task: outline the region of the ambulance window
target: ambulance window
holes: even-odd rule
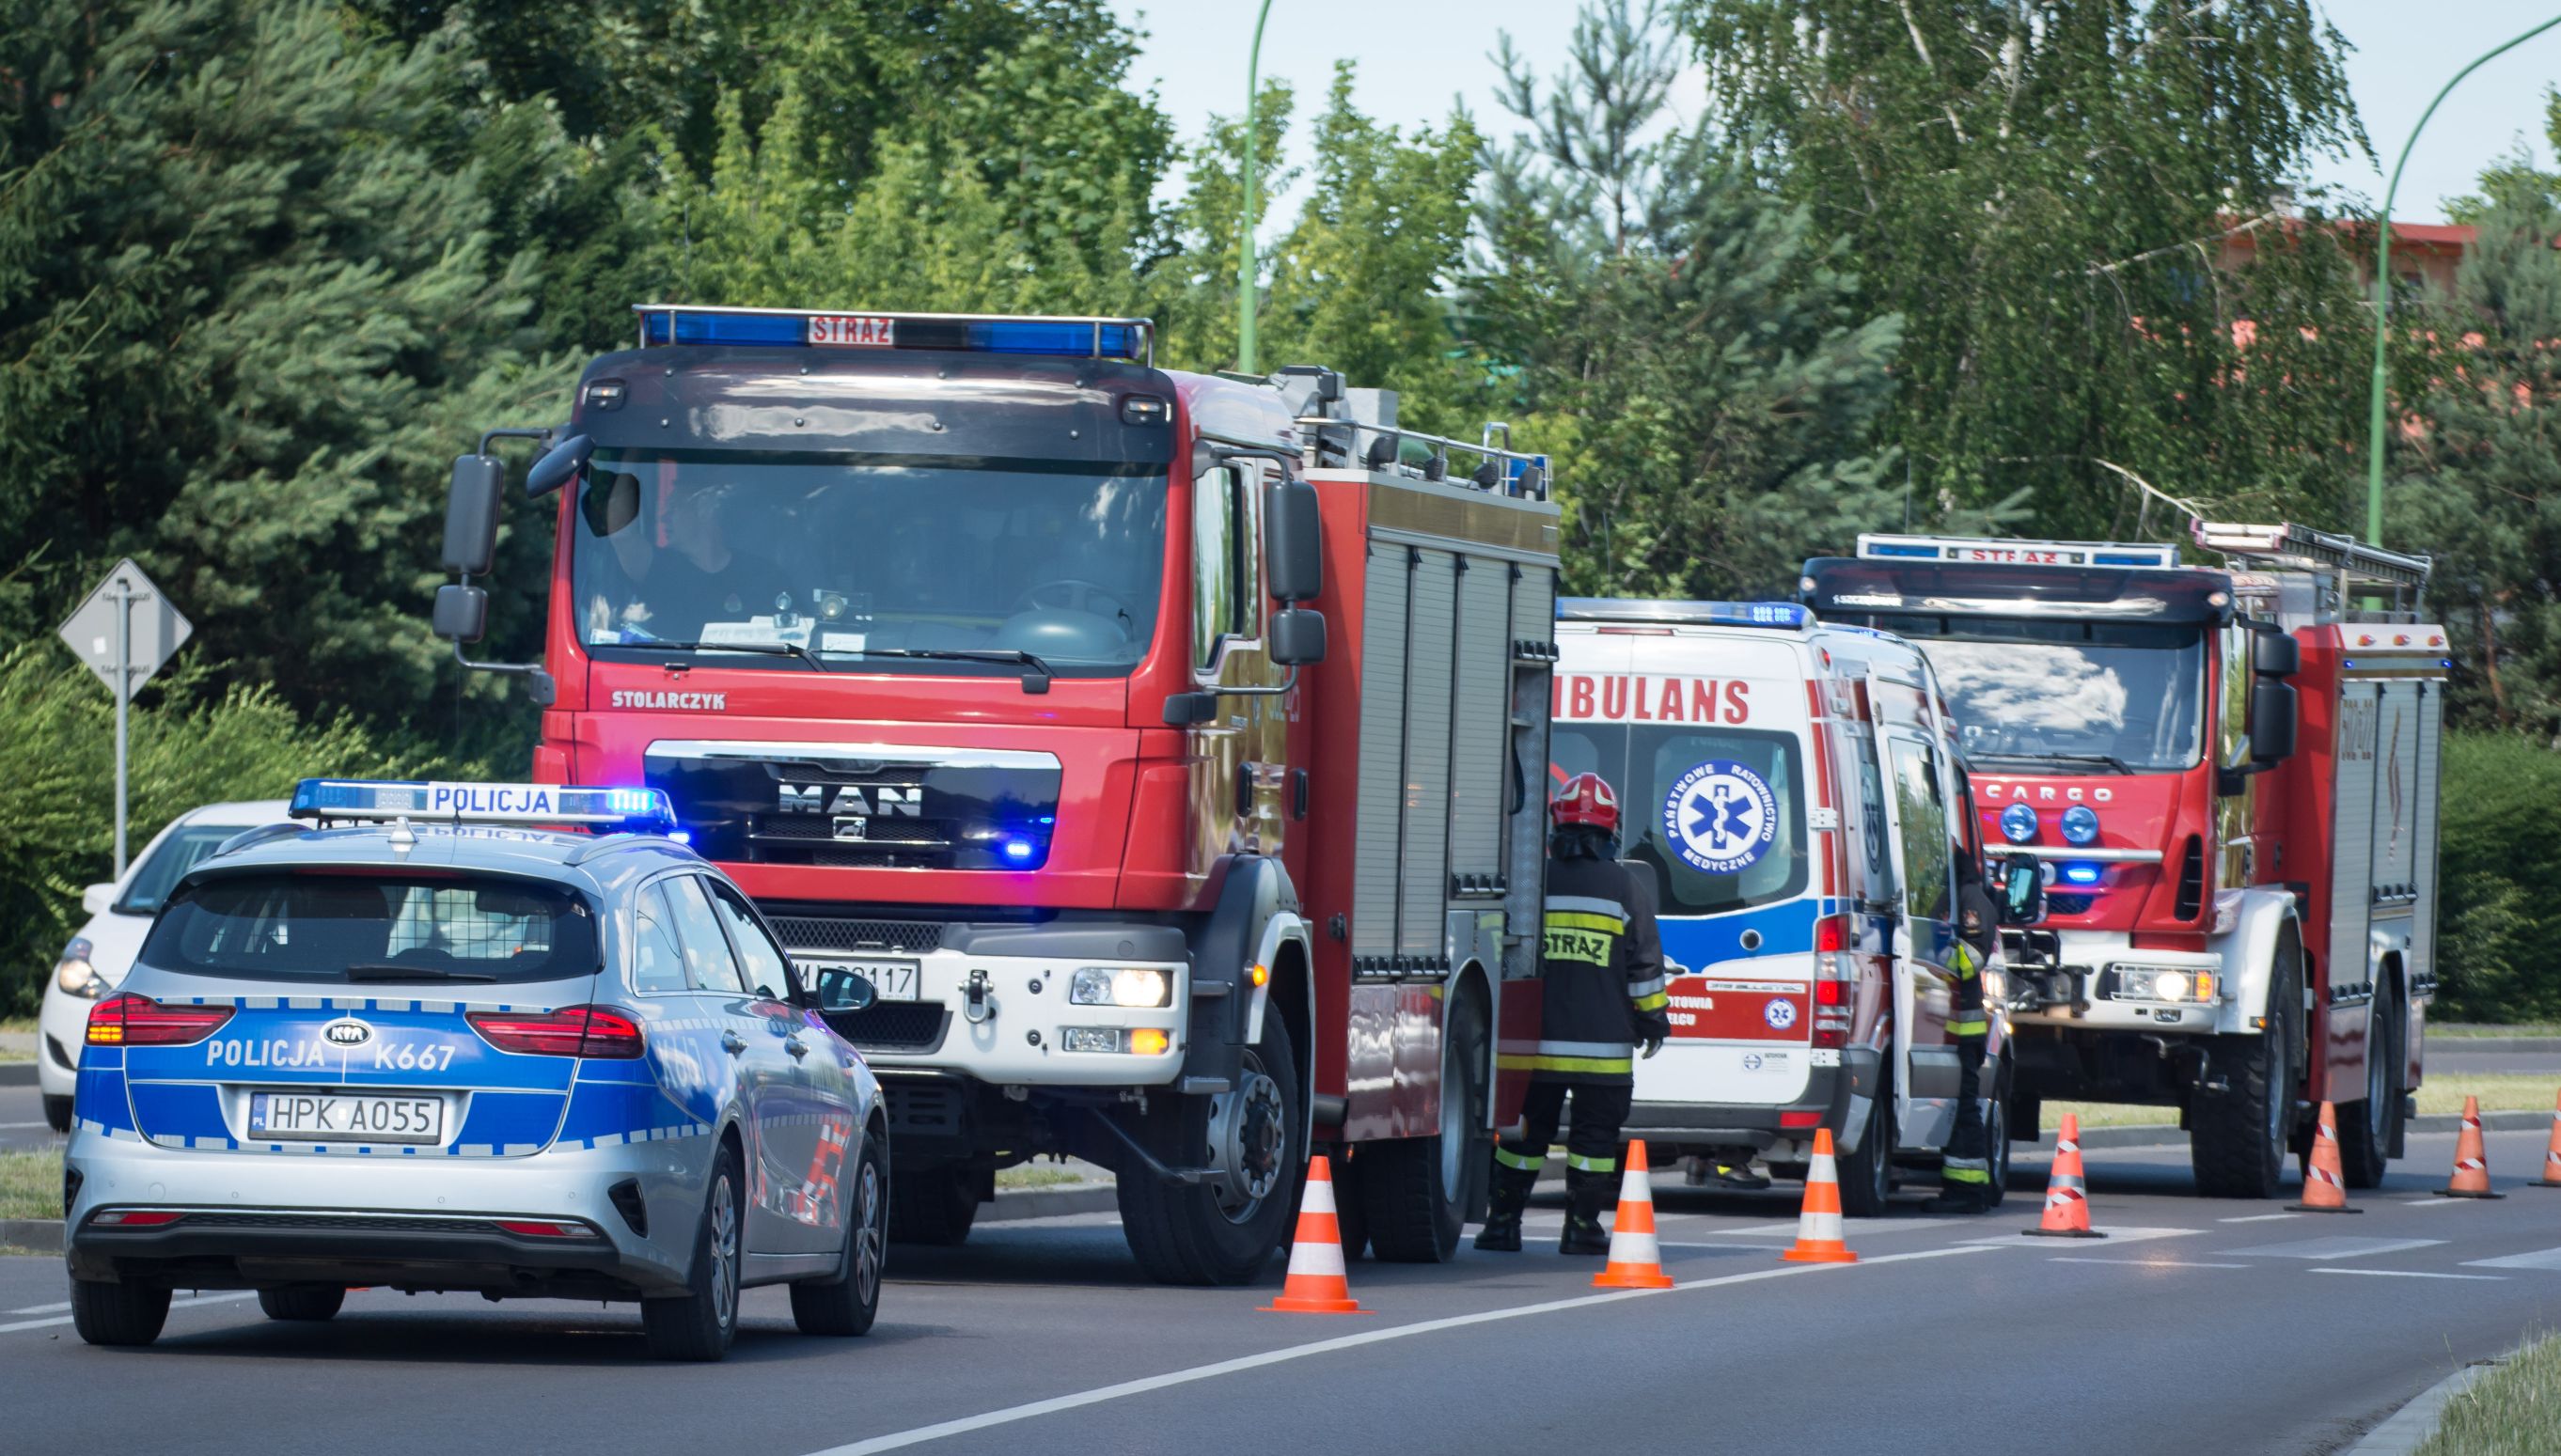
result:
[[[1926,744],[1896,738],[1891,747],[1896,769],[1897,804],[1908,893],[1907,913],[1918,918],[1942,921],[1949,920],[1952,884],[1952,835],[1936,755]]]
[[[1889,903],[1898,897],[1899,890],[1887,839],[1889,831],[1882,772],[1876,758],[1877,746],[1874,737],[1862,737],[1850,740],[1857,767],[1859,802],[1859,843],[1870,899]]]
[[[657,885],[643,889],[634,899],[636,931],[631,967],[631,983],[636,993],[651,994],[682,992],[687,988],[682,953],[676,941],[672,920]]]
[[[746,989],[734,956],[697,876],[679,875],[661,883],[683,951],[687,980],[694,990],[722,994],[744,994]]]

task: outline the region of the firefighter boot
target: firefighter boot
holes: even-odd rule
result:
[[[1528,1172],[1511,1166],[1499,1155],[1490,1195],[1487,1217],[1473,1244],[1479,1251],[1516,1252],[1521,1250],[1523,1213],[1537,1175],[1534,1168]]]
[[[1569,1204],[1566,1218],[1559,1242],[1559,1253],[1566,1255],[1607,1255],[1611,1237],[1601,1221],[1602,1212],[1609,1204],[1615,1191],[1616,1178],[1569,1167],[1567,1175]]]
[[[1991,1213],[1987,1184],[1949,1181],[1943,1182],[1942,1191],[1924,1206],[1927,1212],[1934,1213],[1973,1215]]]

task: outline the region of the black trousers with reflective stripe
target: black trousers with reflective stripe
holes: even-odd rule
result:
[[[1519,1139],[1505,1139],[1504,1149],[1520,1157],[1542,1159],[1555,1140],[1561,1122],[1566,1122],[1569,1091],[1571,1095],[1571,1118],[1567,1126],[1566,1145],[1570,1156],[1607,1163],[1615,1170],[1622,1129],[1633,1101],[1631,1084],[1570,1083],[1533,1078],[1524,1098],[1524,1133]]]
[[[1982,1037],[1961,1037],[1956,1040],[1960,1069],[1955,1120],[1948,1143],[1943,1153],[1943,1160],[1966,1160],[1980,1164],[1989,1157],[1985,1123],[1979,1106],[1980,1088],[1980,1068],[1985,1052],[1986,1039]]]

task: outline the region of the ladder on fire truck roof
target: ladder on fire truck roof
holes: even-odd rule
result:
[[[1485,421],[1479,441],[1472,443],[1405,427],[1396,422],[1397,395],[1392,391],[1347,388],[1340,373],[1320,366],[1283,366],[1265,381],[1230,375],[1225,377],[1279,388],[1296,425],[1305,431],[1305,462],[1309,468],[1359,468],[1440,483],[1465,485],[1518,498],[1547,501],[1552,482],[1550,457],[1511,449],[1511,426],[1505,421]],[[1476,467],[1452,479],[1450,456],[1454,449],[1477,458]],[[1421,460],[1407,460],[1409,443],[1425,452]]]
[[[2192,523],[2191,532],[2199,547],[2221,554],[2228,560],[2274,569],[2335,571],[2350,583],[2415,588],[2425,587],[2432,569],[2431,557],[2393,552],[2357,542],[2352,536],[2320,532],[2289,523],[2263,524],[2216,523],[2199,519]]]

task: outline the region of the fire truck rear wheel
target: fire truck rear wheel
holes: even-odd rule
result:
[[[2266,1026],[2262,1034],[2218,1037],[2211,1042],[2211,1073],[2227,1081],[2228,1091],[2195,1093],[2191,1111],[2191,1164],[2200,1196],[2267,1200],[2281,1192],[2282,1173],[2292,1149],[2296,1102],[2304,1065],[2301,951],[2292,928],[2281,932],[2267,995]]]
[[[1155,1096],[1138,1132],[1151,1154],[1170,1167],[1218,1166],[1222,1156],[1238,1165],[1197,1185],[1166,1181],[1133,1166],[1121,1169],[1115,1187],[1126,1239],[1143,1272],[1160,1283],[1189,1285],[1238,1285],[1258,1278],[1285,1239],[1302,1178],[1307,1135],[1297,1053],[1281,1016],[1267,1015],[1262,1040],[1244,1051],[1242,1075],[1233,1091],[1218,1097]],[[1213,1135],[1228,1146],[1224,1156],[1213,1148]]]
[[[888,1235],[891,1242],[935,1246],[956,1246],[968,1239],[979,1206],[977,1180],[968,1168],[953,1166],[905,1172],[891,1185]]]
[[[1487,1177],[1476,1165],[1490,1160],[1490,1142],[1481,1134],[1486,1122],[1487,1022],[1479,1002],[1463,995],[1451,1012],[1444,1049],[1441,1132],[1435,1137],[1386,1140],[1363,1147],[1361,1184],[1370,1246],[1379,1260],[1431,1264],[1450,1260],[1457,1246],[1475,1178]]]
[[[1836,1164],[1843,1213],[1848,1216],[1868,1217],[1881,1216],[1887,1212],[1889,1198],[1894,1186],[1892,1160],[1896,1137],[1891,1086],[1880,1083],[1877,1096],[1871,1101],[1868,1120],[1856,1150],[1840,1156]]]
[[[2364,1099],[2336,1107],[2343,1180],[2351,1189],[2368,1190],[2380,1187],[2388,1167],[2403,1108],[2402,1080],[2406,1057],[2400,1040],[2401,1012],[2389,987],[2379,992],[2372,1006],[2373,1032],[2370,1038]]]

